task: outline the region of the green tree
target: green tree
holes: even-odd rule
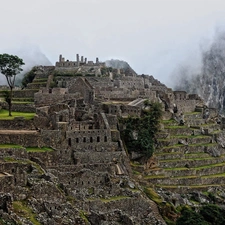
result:
[[[176,225],[210,225],[210,223],[206,222],[203,217],[203,216],[193,211],[188,209],[184,209],[182,212],[182,213],[181,217],[177,220]]]
[[[27,86],[27,84],[32,82],[35,77],[37,69],[37,67],[33,67],[30,71],[25,74],[22,80],[22,88],[28,87]]]
[[[155,134],[157,133],[159,127],[160,119],[162,115],[162,108],[160,103],[151,103],[148,101],[146,101],[140,117],[135,117],[121,118],[120,121],[124,126],[125,124],[125,129],[122,130],[121,133],[122,138],[127,147],[129,153],[130,152],[135,151],[142,154],[143,155],[147,158],[151,157],[154,151],[155,138]]]
[[[1,74],[5,76],[10,90],[7,103],[8,103],[9,109],[9,116],[13,116],[11,115],[12,101],[12,97],[13,89],[15,86],[15,81],[16,75],[20,73],[23,69],[21,68],[24,63],[22,59],[15,55],[11,55],[4,53],[5,54],[0,54],[0,70]]]
[[[225,223],[225,210],[221,208],[216,205],[209,205],[211,204],[204,206],[200,209],[200,213],[204,218],[206,221],[213,225],[224,225]]]

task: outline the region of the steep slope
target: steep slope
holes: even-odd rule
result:
[[[225,103],[224,95],[225,87],[225,45],[224,32],[220,32],[216,34],[215,38],[211,44],[209,48],[204,49],[202,53],[202,62],[201,71],[196,73],[190,68],[183,68],[178,71],[178,78],[175,84],[177,90],[185,90],[189,93],[196,93],[203,98],[206,103],[209,107],[214,107],[219,109],[221,113],[224,113]]]

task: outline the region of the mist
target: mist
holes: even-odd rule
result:
[[[184,63],[180,65],[176,69],[173,74],[174,80],[174,90],[184,90],[190,93],[195,93],[199,95],[206,103],[209,107],[213,107],[218,108],[224,113],[225,105],[225,95],[224,97],[225,89],[225,29],[216,29],[213,39],[209,41],[200,43],[201,59],[197,64]]]
[[[16,55],[21,58],[22,58],[25,64],[22,68],[23,68],[23,70],[20,74],[16,75],[16,85],[20,85],[24,75],[25,74],[29,71],[35,66],[43,65],[44,66],[51,66],[52,64],[45,54],[40,50],[40,48],[34,45],[28,45],[15,49],[6,49],[4,53],[15,55]],[[0,85],[7,85],[7,83],[6,79],[4,75],[0,74]]]

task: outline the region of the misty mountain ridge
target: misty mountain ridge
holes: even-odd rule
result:
[[[175,90],[184,90],[190,93],[195,93],[199,95],[206,103],[208,107],[218,108],[221,113],[225,114],[225,94],[224,96],[225,90],[225,32],[217,32],[215,37],[208,49],[204,49],[201,56],[202,62],[201,68],[200,72],[196,72],[188,66],[183,66],[179,68],[176,75],[177,77],[175,85]]]

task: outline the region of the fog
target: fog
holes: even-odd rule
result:
[[[169,86],[174,86],[173,74],[177,67],[185,62],[198,67],[202,44],[210,43],[216,30],[225,25],[225,2],[221,0],[122,0],[52,0],[45,1],[43,0],[36,1],[22,0],[9,0],[1,3],[0,25],[1,29],[0,43],[0,52],[5,53],[16,54],[23,58],[28,68],[33,65],[46,64],[50,63],[54,65],[57,60],[59,54],[63,54],[66,59],[74,60],[77,53],[93,60],[98,56],[100,61],[112,59],[119,59],[128,62],[131,67],[139,74],[148,74],[153,76]],[[1,84],[4,79],[0,78]]]

